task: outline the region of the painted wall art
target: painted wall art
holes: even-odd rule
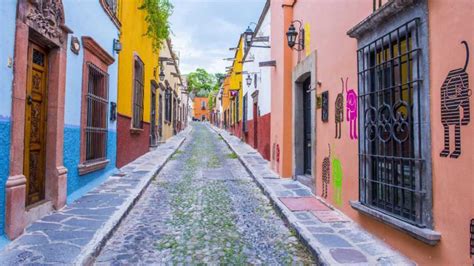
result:
[[[327,198],[327,193],[328,185],[330,182],[330,174],[331,174],[330,170],[331,148],[329,143],[328,145],[329,149],[329,153],[328,156],[323,159],[322,166],[322,191],[321,195],[323,198]]]
[[[331,158],[332,164],[332,183],[334,191],[334,196],[333,194],[335,204],[340,206],[342,203],[342,186],[343,174],[341,161],[336,157],[334,152],[333,152],[329,154],[333,154]]]
[[[344,120],[344,98],[343,94],[344,90],[344,82],[342,78],[341,79],[342,85],[341,92],[337,94],[337,95],[335,103],[335,138],[340,140],[341,136],[341,127],[342,123]]]
[[[345,88],[346,92],[346,109],[347,115],[346,113],[348,124],[349,122],[349,131],[350,139],[357,139],[357,128],[358,102],[358,98],[356,93],[354,89],[348,89],[348,78],[346,78]]]
[[[439,155],[443,157],[458,158],[461,154],[461,127],[470,124],[470,99],[472,92],[469,88],[469,81],[468,74],[466,70],[469,62],[469,48],[466,41],[460,42],[465,45],[466,52],[465,67],[452,70],[450,71],[445,79],[441,88],[441,119],[444,129],[444,148]],[[455,131],[454,135],[455,141],[455,147],[454,151],[450,152],[450,134],[449,132],[450,126],[454,126]]]
[[[323,122],[328,122],[329,114],[328,110],[329,106],[329,96],[328,91],[324,91],[326,92],[322,92],[321,96],[322,98],[322,107],[321,118]]]

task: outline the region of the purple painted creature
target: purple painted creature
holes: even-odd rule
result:
[[[347,116],[347,120],[349,123],[350,129],[349,127],[350,138],[353,139],[357,139],[357,118],[358,100],[356,92],[352,89],[348,90],[347,86],[348,80],[348,78],[346,78],[346,82],[345,86],[346,90],[346,104]]]

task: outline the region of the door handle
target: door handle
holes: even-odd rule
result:
[[[28,105],[31,105],[33,100],[31,95],[28,95],[27,97],[27,101]]]

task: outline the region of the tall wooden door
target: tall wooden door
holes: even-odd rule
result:
[[[36,203],[44,199],[45,189],[45,141],[47,110],[47,72],[48,68],[47,53],[44,49],[30,42],[28,53],[28,65],[26,94],[25,127],[24,142],[25,146],[24,153],[24,174],[27,180],[26,187],[26,204],[29,205]]]
[[[305,174],[311,175],[312,152],[311,133],[311,102],[310,81],[309,77],[303,84],[303,98],[304,120],[304,166]]]

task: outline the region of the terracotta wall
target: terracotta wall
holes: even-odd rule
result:
[[[342,139],[335,139],[335,124],[334,117],[336,96],[341,90],[341,78],[348,78],[348,87],[357,90],[357,40],[349,37],[346,32],[372,13],[372,1],[318,1],[300,0],[292,8],[292,18],[297,19],[309,24],[310,51],[317,51],[317,80],[321,82],[316,92],[329,91],[329,122],[325,123],[321,122],[321,109],[316,109],[316,191],[319,196],[322,188],[321,171],[323,158],[328,155],[328,144],[331,144],[331,154],[340,160],[343,169],[342,196],[340,203],[335,201],[332,189],[328,191],[328,201],[349,216],[366,229],[420,264],[448,264],[457,265],[470,263],[469,253],[469,222],[474,216],[474,177],[472,170],[474,143],[470,137],[474,132],[472,122],[461,128],[462,155],[458,159],[440,158],[444,138],[440,115],[440,89],[449,71],[463,67],[465,62],[465,48],[459,43],[464,39],[470,44],[471,56],[474,49],[474,24],[470,23],[473,12],[474,2],[465,0],[455,1],[432,0],[428,2],[429,18],[429,36],[431,117],[433,200],[433,209],[434,229],[441,234],[441,241],[434,247],[415,239],[407,234],[359,213],[350,207],[349,200],[358,200],[359,195],[358,156],[358,142],[349,138],[349,126],[347,122],[342,123]],[[282,1],[272,1],[272,54],[278,62],[272,77],[273,83],[272,99],[271,142],[283,145],[280,149],[280,165],[274,164],[281,175],[287,176],[288,172],[281,161],[291,161],[291,153],[284,141],[288,134],[284,131],[286,127],[291,128],[291,124],[284,114],[292,112],[284,108],[288,103],[286,78],[282,72],[289,71],[298,63],[298,52],[292,52],[291,69],[287,70],[284,60],[288,58],[285,52],[286,41],[283,34],[288,27],[285,23],[285,9],[281,7]],[[467,71],[472,81],[474,72],[470,61]],[[451,128],[451,147],[454,147],[454,129]],[[306,55],[302,52],[301,59]],[[470,99],[472,105],[472,95]]]
[[[250,145],[254,148],[258,150],[258,151],[265,159],[270,160],[270,128],[271,114],[269,113],[258,117],[257,126],[258,127],[257,132],[257,145],[255,144],[254,129],[255,125],[253,119],[247,121],[247,125],[248,131],[244,135],[244,139],[246,143]]]
[[[410,255],[420,257],[420,262],[446,264],[473,264],[468,255],[469,237],[469,220],[474,218],[474,176],[473,172],[474,152],[474,142],[471,138],[474,134],[473,108],[474,100],[473,92],[474,68],[474,24],[471,19],[474,12],[474,2],[467,0],[452,1],[432,0],[428,2],[429,17],[430,77],[431,119],[433,199],[434,228],[442,234],[442,239],[436,248],[413,249],[408,251]],[[466,61],[466,50],[461,41],[466,41],[470,49],[470,57],[466,71],[469,77],[470,101],[470,121],[468,125],[461,126],[461,155],[458,159],[440,157],[440,153],[444,147],[444,130],[441,120],[441,88],[448,74],[452,70],[463,68]],[[454,148],[454,126],[450,126],[450,141],[451,153]]]
[[[205,116],[208,121],[210,119],[209,114],[208,98],[206,97],[195,97],[193,100],[194,105],[193,108],[193,116],[196,120],[197,119],[201,120],[203,115]],[[202,106],[202,102],[205,102],[205,108],[203,111]]]
[[[131,118],[118,114],[117,119],[117,159],[116,163],[118,168],[119,168],[134,160],[149,151],[149,139],[142,136],[150,136],[150,124],[146,122],[143,122],[143,131],[139,134],[134,134],[130,133]]]

